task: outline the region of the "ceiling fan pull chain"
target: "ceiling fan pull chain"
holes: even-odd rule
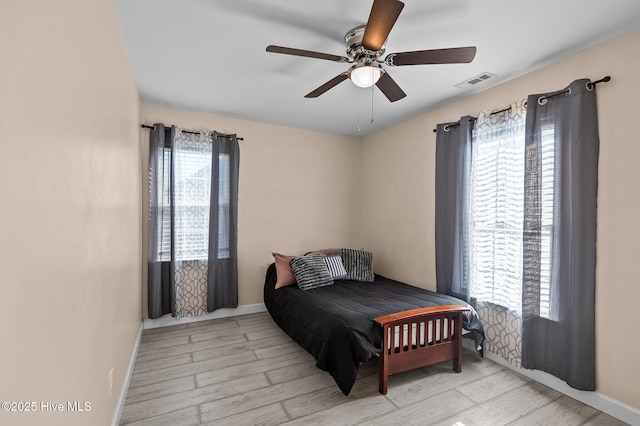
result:
[[[358,92],[357,101],[357,132],[360,132],[360,100],[360,96]]]
[[[371,88],[371,119],[370,124],[373,125],[374,121],[374,85],[372,85]]]

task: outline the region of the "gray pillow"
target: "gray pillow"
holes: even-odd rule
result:
[[[307,290],[333,284],[333,280],[325,262],[324,257],[315,253],[313,253],[308,255],[294,258],[289,262],[292,269],[299,288],[303,290]]]
[[[347,277],[345,278],[349,280],[364,281],[369,282],[374,281],[374,274],[372,268],[372,253],[364,250],[351,249],[347,248],[343,248],[341,251],[342,259],[344,265],[347,272]]]

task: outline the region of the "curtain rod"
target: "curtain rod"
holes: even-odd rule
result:
[[[182,132],[192,134],[199,134],[202,132],[198,132],[186,130],[181,130]],[[143,128],[152,129],[152,130],[156,127],[143,124],[140,126]],[[232,136],[228,135],[224,135],[220,134],[216,136],[218,137],[216,138],[229,138]],[[241,141],[245,140],[241,137],[236,137],[236,140]]]
[[[611,78],[610,76],[606,76],[601,79],[594,82],[587,82],[586,86],[588,90],[593,90],[598,83],[604,82],[608,82],[612,79]],[[561,91],[548,96],[543,96],[538,99],[539,103],[544,100],[548,99],[565,94],[569,93],[571,92],[570,88]]]
[[[587,82],[587,89],[591,90],[598,84],[604,82],[608,82],[612,79],[610,76],[606,76],[601,79],[597,80],[593,82]],[[544,96],[539,99],[539,101],[555,97],[563,94],[570,93],[570,88],[565,90],[545,97]],[[490,115],[493,115],[508,111],[511,109],[511,105],[509,107],[499,110],[491,112]],[[455,123],[448,124],[449,127],[456,127],[461,123],[457,122]],[[434,133],[438,131],[434,127],[433,131]]]

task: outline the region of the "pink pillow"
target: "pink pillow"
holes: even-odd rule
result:
[[[332,248],[328,249],[316,250],[306,253],[305,255],[307,254],[314,253],[318,253],[324,257],[333,256],[340,256],[341,254],[341,248]]]
[[[283,255],[278,253],[272,253],[273,257],[274,255],[276,269],[277,281],[275,285],[275,290],[282,287],[296,284],[296,280],[289,262],[296,256]]]

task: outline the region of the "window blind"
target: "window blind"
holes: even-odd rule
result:
[[[177,201],[174,206],[174,243],[176,260],[206,260],[208,256],[209,234],[209,219],[210,213],[209,202],[211,190],[212,156],[211,150],[196,150],[184,146],[174,150],[174,197]],[[229,226],[230,174],[229,155],[221,154],[218,159],[219,182],[218,193],[219,202],[218,227],[220,237],[218,243],[218,258],[229,258],[228,233],[224,232]],[[159,258],[163,261],[169,261],[171,257],[171,199],[170,188],[172,156],[170,148],[164,148],[164,171],[161,200],[163,209],[161,239],[159,246]]]
[[[473,134],[471,175],[468,205],[469,229],[469,251],[471,296],[482,301],[486,301],[521,312],[522,292],[524,196],[525,144],[525,115],[512,115],[507,112],[498,117],[480,114]],[[541,299],[541,315],[547,317],[551,315],[551,234],[553,223],[553,205],[554,159],[553,128],[548,128],[543,134],[542,167],[542,215],[540,272],[542,280]]]

